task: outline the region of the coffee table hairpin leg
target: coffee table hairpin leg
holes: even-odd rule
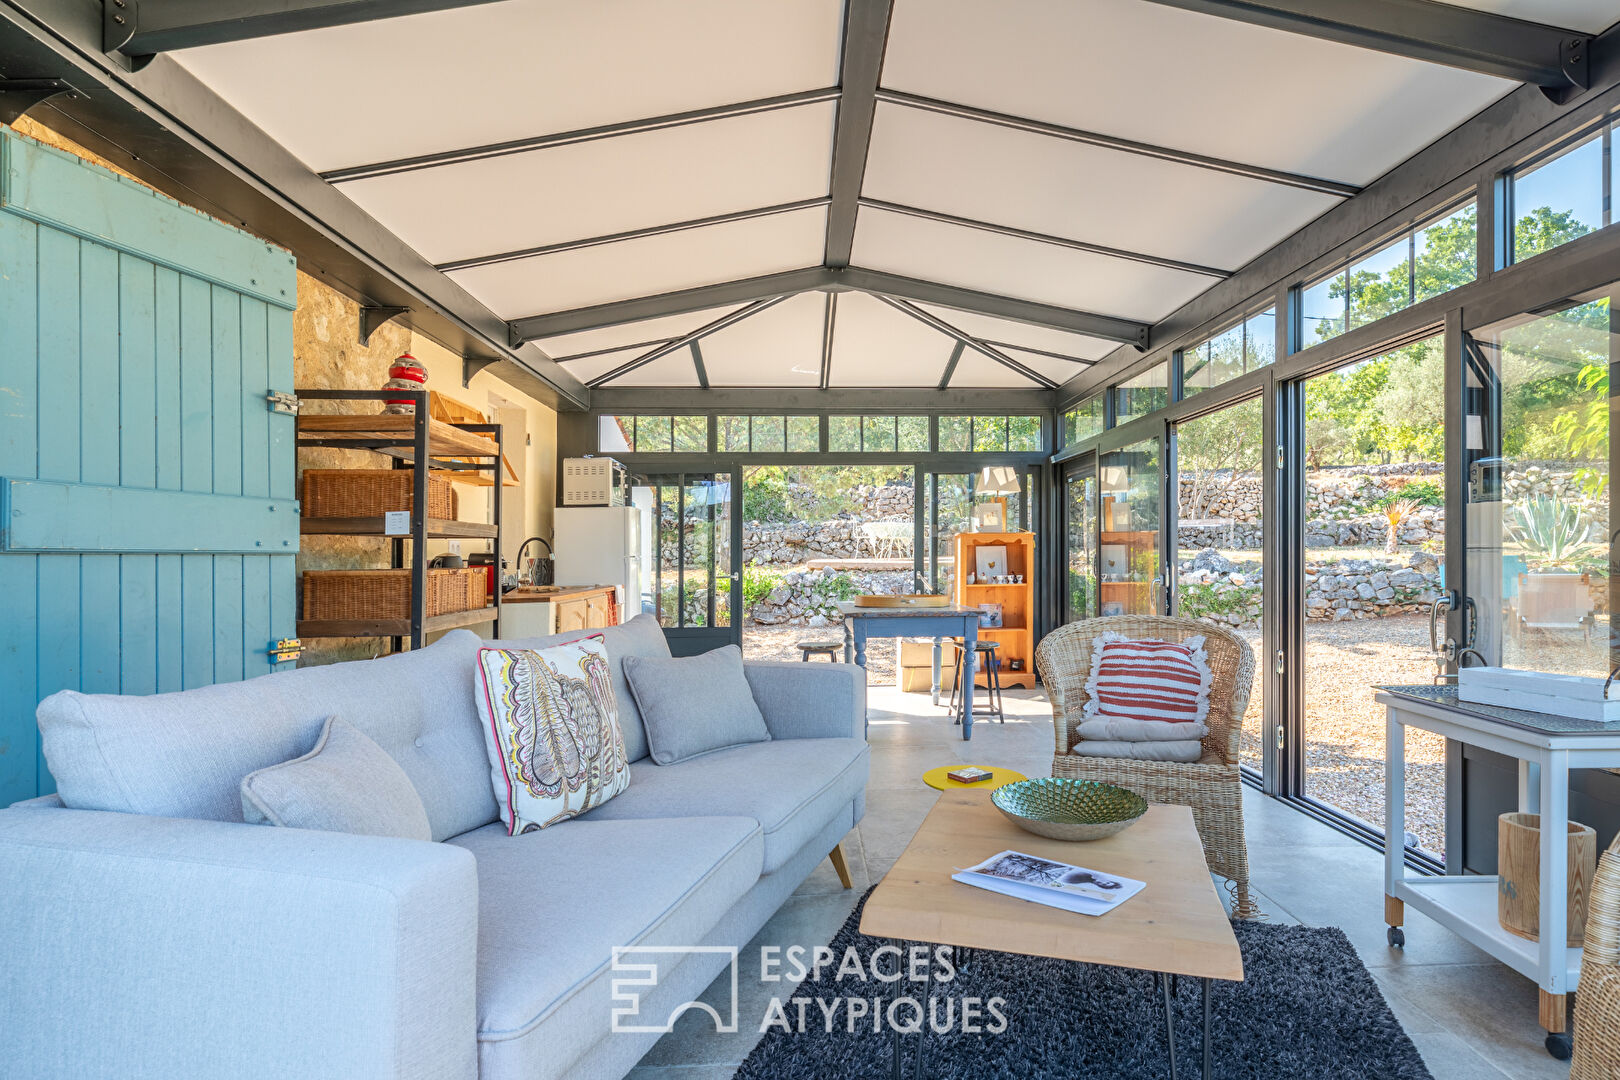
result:
[[[931,988],[933,983],[934,953],[931,945],[925,970],[925,980],[921,994],[919,1015],[920,1021],[910,1074],[916,1080],[922,1080],[927,1075],[924,1068],[925,1042],[930,1023]],[[898,1024],[892,1028],[892,1080],[905,1080],[904,1053],[904,1036]],[[909,967],[908,943],[890,940],[900,950],[899,969],[900,978],[896,982],[896,988],[904,984]]]
[[[1176,976],[1155,973],[1155,988],[1161,998],[1165,1014],[1165,1025],[1170,1079],[1175,1080],[1178,1074],[1176,1059],[1174,1005]],[[1200,1076],[1207,1080],[1213,1076],[1211,1038],[1212,1014],[1209,978],[1199,978],[1202,1016],[1201,1063]]]

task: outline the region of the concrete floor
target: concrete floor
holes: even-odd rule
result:
[[[1387,947],[1382,912],[1382,857],[1369,848],[1252,790],[1245,790],[1252,881],[1272,922],[1338,926],[1347,933],[1437,1080],[1532,1080],[1568,1077],[1569,1065],[1552,1060],[1543,1049],[1534,985],[1425,917],[1408,912],[1405,951]],[[644,1058],[631,1075],[636,1080],[727,1080],[759,1039],[758,1024],[773,997],[791,997],[791,986],[758,982],[757,959],[760,946],[822,945],[832,938],[868,885],[879,881],[902,852],[936,798],[919,778],[929,767],[956,762],[1009,767],[1031,776],[1049,775],[1053,743],[1050,709],[1039,691],[1008,691],[1006,724],[976,721],[972,741],[964,743],[943,709],[930,706],[927,697],[873,685],[869,698],[872,767],[865,820],[844,841],[856,888],[843,890],[829,863],[822,863],[742,953],[739,1032],[717,1036],[708,1017],[691,1010]],[[716,982],[703,998],[720,1005],[729,987]]]

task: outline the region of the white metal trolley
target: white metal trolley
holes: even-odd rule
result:
[[[1380,687],[1375,699],[1387,709],[1385,838],[1405,836],[1404,731],[1409,726],[1519,760],[1518,810],[1540,815],[1539,882],[1540,910],[1539,941],[1530,941],[1510,933],[1498,923],[1498,877],[1476,875],[1408,876],[1401,842],[1386,842],[1385,911],[1390,946],[1404,946],[1404,908],[1408,904],[1538,984],[1547,1051],[1561,1061],[1571,1056],[1572,1044],[1566,1021],[1566,995],[1577,988],[1582,950],[1566,946],[1569,772],[1573,769],[1620,768],[1620,726],[1458,701],[1456,686]]]

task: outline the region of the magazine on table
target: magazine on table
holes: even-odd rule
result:
[[[974,866],[958,871],[953,880],[1013,897],[1074,912],[1097,916],[1111,911],[1145,887],[1144,882],[1007,849]]]

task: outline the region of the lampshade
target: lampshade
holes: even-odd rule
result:
[[[986,466],[981,470],[976,486],[976,494],[993,496],[1017,494],[1021,489],[1016,468],[1003,466]]]

